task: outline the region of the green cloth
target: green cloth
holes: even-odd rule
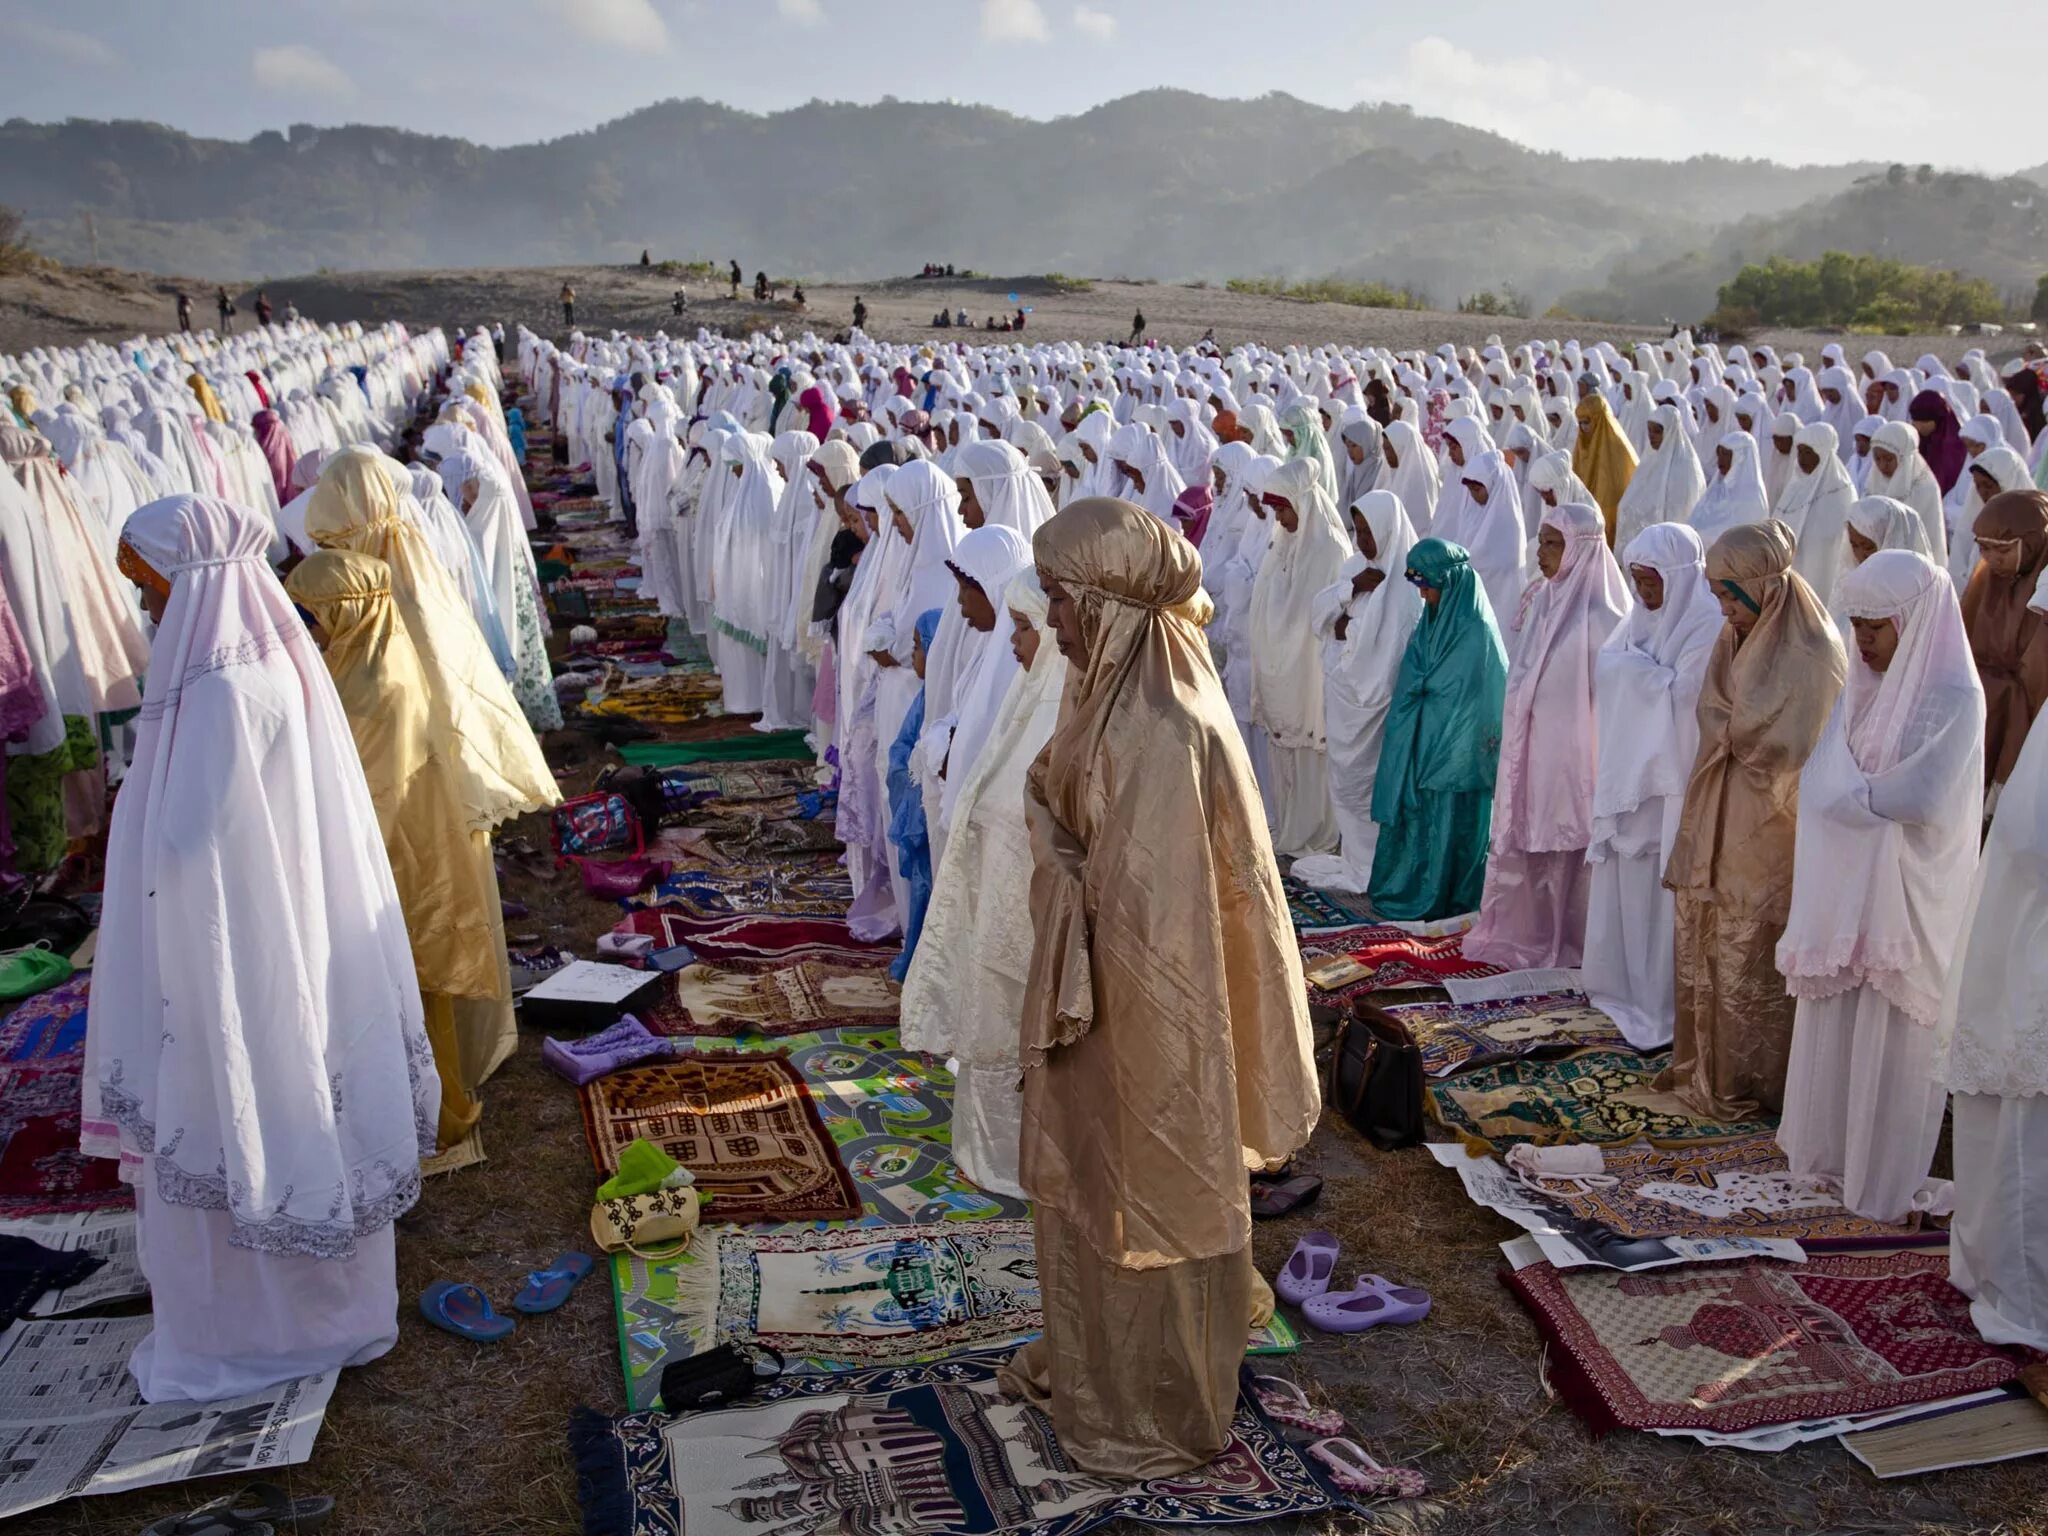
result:
[[[8,759],[5,790],[8,826],[15,847],[14,868],[23,873],[46,873],[57,868],[68,850],[69,834],[63,796],[63,780],[67,774],[95,769],[101,760],[91,717],[66,715],[66,740],[48,753]]]
[[[1478,908],[1483,885],[1507,678],[1507,658],[1483,588],[1462,546],[1425,538],[1410,549],[1407,568],[1441,595],[1434,609],[1426,609],[1405,650],[1388,716],[1371,809],[1380,830],[1369,888],[1373,909],[1383,920],[1431,920]]]
[[[74,973],[74,967],[69,959],[50,950],[30,947],[0,957],[0,1000],[12,1001],[28,997],[68,981]]]
[[[596,1196],[600,1201],[655,1192],[681,1166],[658,1146],[644,1139],[636,1139],[621,1150],[617,1174],[599,1186]]]
[[[802,730],[749,734],[698,742],[630,742],[618,748],[626,763],[642,766],[667,767],[703,762],[728,762],[774,760],[809,761],[815,755]]]

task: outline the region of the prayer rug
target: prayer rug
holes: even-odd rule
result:
[[[116,1161],[87,1157],[79,1150],[84,1042],[90,973],[81,973],[55,988],[20,1002],[0,1024],[0,1220],[131,1207],[133,1191],[119,1181]]]
[[[1437,986],[1446,980],[1500,974],[1501,968],[1463,957],[1463,933],[1436,938],[1417,937],[1391,925],[1377,924],[1320,934],[1300,946],[1305,976],[1320,1001],[1341,1001],[1367,991],[1416,986]]]
[[[1028,1204],[984,1191],[967,1180],[951,1154],[954,1078],[938,1060],[902,1047],[893,1029],[834,1029],[762,1043],[760,1049],[781,1048],[809,1088],[812,1100],[858,1191],[861,1209],[856,1226],[875,1227],[1024,1217]],[[749,1041],[689,1036],[677,1048],[702,1051],[748,1049]]]
[[[730,1408],[678,1415],[639,1414],[616,1420],[583,1408],[569,1427],[587,1536],[756,1536],[767,1531],[949,1532],[961,1536],[1075,1536],[1120,1518],[1167,1526],[1276,1522],[1346,1506],[1257,1410],[1241,1398],[1225,1449],[1208,1465],[1178,1477],[1133,1483],[1090,1476],[1070,1466],[1044,1413],[1003,1399],[995,1380],[1006,1354],[994,1353],[834,1375],[789,1374]]]
[[[650,894],[631,899],[630,907],[671,907],[687,917],[714,918],[761,914],[843,917],[853,898],[846,869],[835,859],[769,862],[750,865],[678,871],[658,883]]]
[[[1654,1078],[1669,1064],[1669,1052],[1643,1057],[1630,1051],[1592,1050],[1550,1061],[1516,1060],[1478,1069],[1426,1086],[1432,1115],[1443,1125],[1470,1138],[1501,1147],[1518,1142],[1627,1142],[1642,1137],[1658,1145],[1682,1145],[1730,1140],[1772,1130],[1774,1120],[1719,1122],[1695,1114],[1673,1094],[1654,1089]]]
[[[700,959],[726,967],[790,964],[800,960],[816,960],[842,966],[886,966],[901,949],[898,938],[868,944],[854,939],[843,917],[787,917],[768,915],[696,919],[673,909],[652,909],[630,913],[619,926],[627,931],[652,936],[662,949],[686,944]]]
[[[706,764],[660,770],[660,777],[664,811],[685,812],[718,800],[733,804],[777,800],[802,794],[815,788],[814,770],[806,764],[778,762]]]
[[[791,966],[749,974],[718,971],[707,965],[690,965],[667,977],[659,1000],[640,1016],[654,1034],[672,1036],[754,1032],[768,1036],[783,1036],[843,1025],[893,1024],[899,1013],[900,993],[884,972],[871,967],[849,968],[802,960]]]
[[[420,1170],[423,1179],[450,1174],[484,1163],[486,1158],[481,1137],[481,1122],[459,1142],[421,1161]]]
[[[1811,1248],[1890,1245],[1946,1246],[1945,1232],[1869,1221],[1844,1208],[1822,1181],[1792,1174],[1773,1133],[1762,1133],[1729,1141],[1677,1149],[1640,1145],[1604,1149],[1604,1174],[1617,1180],[1613,1187],[1582,1191],[1549,1190],[1547,1199],[1581,1221],[1600,1224],[1623,1238],[1787,1238]]]
[[[0,1022],[0,1063],[30,1063],[77,1055],[83,1051],[91,973],[81,972],[58,986],[20,1002]]]
[[[1628,1043],[1608,1016],[1591,1006],[1582,995],[1556,994],[1472,1004],[1433,1002],[1389,1005],[1382,1011],[1406,1026],[1420,1049],[1425,1076],[1440,1080],[1471,1068],[1517,1059],[1556,1056],[1593,1048],[1629,1052]]]
[[[1928,1415],[1840,1436],[1838,1442],[1878,1478],[1893,1478],[2048,1454],[2048,1409],[2028,1396],[1978,1404],[1944,1412],[1930,1410]]]
[[[1032,1228],[1028,1219],[764,1235],[732,1227],[702,1228],[685,1255],[651,1262],[625,1252],[612,1257],[612,1275],[628,1404],[636,1412],[655,1406],[663,1367],[723,1342],[762,1342],[784,1355],[786,1370],[832,1372],[879,1364],[915,1364],[964,1350],[1016,1347],[1042,1327]],[[1299,1348],[1299,1337],[1279,1316],[1250,1337],[1249,1355],[1282,1354]]]
[[[1284,876],[1283,886],[1288,902],[1290,916],[1297,933],[1358,927],[1372,922],[1370,913],[1358,911],[1338,901],[1334,896],[1305,885],[1290,876]]]
[[[597,1171],[605,1177],[617,1171],[620,1150],[639,1137],[653,1142],[691,1171],[707,1201],[706,1219],[720,1222],[826,1220],[859,1216],[860,1203],[851,1177],[822,1122],[801,1070],[782,1052],[701,1052],[625,1069],[594,1080],[580,1090],[586,1131]]]
[[[629,742],[618,748],[624,761],[642,766],[665,767],[707,762],[718,763],[785,760],[810,762],[815,756],[802,731],[755,733],[699,742]]]
[[[1765,1426],[1873,1413],[2000,1387],[2015,1377],[2031,1357],[1984,1343],[1970,1321],[1969,1300],[1948,1283],[1946,1254],[1907,1252],[1874,1256],[1824,1255],[1797,1266],[1761,1261],[1628,1274],[1593,1267],[1563,1271],[1541,1262],[1502,1276],[1531,1312],[1546,1343],[1548,1381],[1597,1434],[1617,1429],[1703,1431],[1734,1435]]]

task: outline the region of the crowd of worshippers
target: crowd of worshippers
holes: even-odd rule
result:
[[[1279,866],[1403,922],[1476,914],[1465,953],[1510,968],[1582,966],[1588,993],[1639,1047],[1674,1046],[1669,1089],[1713,1117],[1778,1112],[1787,1158],[1874,1220],[1953,1205],[1952,1266],[1986,1339],[2048,1347],[2048,1206],[2025,1175],[2048,1136],[2041,859],[2048,854],[2048,747],[2026,750],[2048,682],[2041,363],[1803,359],[1674,338],[1652,346],[1292,350],[596,336],[514,341],[522,398],[634,540],[645,597],[707,639],[729,712],[811,735],[836,803],[860,939],[899,937],[903,1043],[956,1063],[955,1152],[977,1185],[1031,1200],[1046,1324],[1003,1380],[1047,1411],[1076,1466],[1141,1478],[1196,1466],[1226,1443],[1245,1334],[1273,1305],[1250,1260],[1247,1166],[1279,1167],[1319,1116],[1306,997]],[[147,1396],[214,1398],[380,1354],[396,1339],[392,1220],[418,1197],[418,1163],[476,1124],[476,1088],[513,1047],[491,828],[557,798],[534,732],[558,724],[521,465],[526,415],[505,403],[499,338],[300,326],[0,359],[16,426],[0,428],[0,703],[17,858],[39,832],[60,859],[115,796],[84,1081],[84,1146],[134,1181],[157,1321],[133,1366]],[[1952,1094],[1954,1187],[1927,1179]]]

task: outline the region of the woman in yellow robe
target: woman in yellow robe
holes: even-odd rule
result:
[[[1572,450],[1572,467],[1603,513],[1608,543],[1613,545],[1618,507],[1638,465],[1637,455],[1604,396],[1595,388],[1584,394],[1576,406],[1577,437]]]
[[[1034,938],[1019,1039],[1024,1070],[1020,1182],[1032,1198],[1045,1330],[1005,1368],[1004,1388],[1046,1410],[1072,1463],[1093,1473],[1136,1479],[1172,1475],[1209,1461],[1226,1445],[1249,1322],[1271,1302],[1251,1263],[1247,1170],[1278,1162],[1307,1141],[1320,1109],[1300,964],[1256,783],[1201,629],[1209,614],[1199,554],[1176,530],[1126,501],[1090,497],[1040,527],[1033,545],[1054,631],[1071,667],[1056,731],[1027,776]]]
[[[320,548],[348,550],[378,558],[388,567],[393,608],[415,651],[424,682],[429,739],[442,750],[459,812],[455,828],[471,835],[476,859],[490,865],[489,831],[509,818],[554,805],[560,798],[551,772],[479,628],[448,573],[415,526],[400,516],[394,475],[404,471],[373,448],[358,444],[326,459],[307,506],[307,534]],[[494,868],[489,875],[500,984],[490,997],[458,997],[453,1006],[462,1087],[473,1092],[516,1049],[516,1030]]]
[[[442,1151],[464,1138],[482,1113],[465,1082],[453,1023],[455,998],[503,999],[503,927],[488,833],[463,830],[463,813],[448,767],[447,742],[434,739],[425,672],[393,605],[389,568],[379,559],[351,552],[321,550],[295,568],[285,584],[294,602],[311,614],[362,763],[399,894],[442,1088],[438,1138]]]

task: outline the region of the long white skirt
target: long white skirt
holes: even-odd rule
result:
[[[1950,1230],[1951,1281],[1972,1300],[1971,1319],[1986,1341],[2048,1351],[2048,1098],[1958,1094],[1953,1097],[1952,1144],[1957,1202]]]
[[[1671,893],[1662,886],[1662,850],[1654,846],[1646,853],[1624,857],[1612,853],[1591,865],[1582,978],[1590,1003],[1613,1020],[1629,1044],[1640,1050],[1660,1049],[1672,1043],[1675,1025],[1674,959],[1675,953],[1675,904]]]
[[[1930,1183],[1927,1176],[1940,1132],[1946,1095],[1933,1077],[1934,1029],[1914,1022],[1867,986],[1834,997],[1798,1000],[1778,1142],[1795,1173],[1840,1179],[1842,1204],[1865,1218],[1889,1223],[1904,1220]]]
[[[752,714],[763,710],[765,691],[766,657],[748,646],[714,629],[709,639],[709,648],[722,683],[722,701],[725,709],[732,714]]]
[[[145,1401],[209,1401],[242,1396],[300,1377],[368,1362],[391,1350],[398,1338],[395,1236],[390,1224],[359,1240],[354,1258],[338,1261],[261,1254],[230,1246],[228,1215],[157,1200],[145,1187],[149,1173],[137,1185],[139,1257],[151,1290],[154,1328],[131,1356],[130,1369]]]
[[[1018,1086],[1019,1070],[1014,1064],[982,1066],[957,1063],[952,1131],[955,1159],[968,1180],[985,1191],[1021,1200],[1028,1198],[1019,1183],[1022,1099]]]
[[[1327,753],[1317,748],[1288,748],[1269,743],[1268,748],[1271,781],[1267,808],[1275,854],[1287,856],[1326,852],[1338,846],[1339,833],[1329,791]]]
[[[808,729],[812,722],[811,702],[815,684],[815,673],[801,657],[771,640],[765,661],[762,717],[754,729],[761,731]]]

